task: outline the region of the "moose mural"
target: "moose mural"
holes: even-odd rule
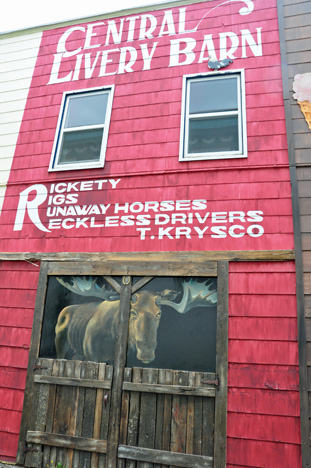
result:
[[[120,298],[116,281],[111,277],[104,277],[105,281],[103,285],[98,285],[98,278],[76,276],[67,281],[57,277],[58,282],[68,290],[84,297],[100,298],[101,302],[89,302],[82,304],[70,305],[62,309],[59,315],[55,329],[55,343],[57,358],[65,358],[70,354],[72,359],[86,360],[112,363],[114,358],[116,334],[118,330]],[[184,314],[198,307],[214,307],[217,303],[217,293],[214,280],[208,280],[201,282],[192,279],[182,282],[182,292],[165,289],[159,292],[146,289],[141,289],[131,295],[129,326],[128,346],[135,351],[137,359],[144,364],[148,364],[154,360],[157,346],[157,335],[163,309],[163,306],[169,306],[179,313]]]

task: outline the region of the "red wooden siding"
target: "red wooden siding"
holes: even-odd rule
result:
[[[25,262],[0,262],[0,390],[0,459],[15,459],[18,442],[26,378],[26,373],[35,301],[39,267]]]
[[[276,0],[267,2],[256,2],[253,13],[243,16],[239,14],[240,2],[219,6],[219,1],[186,5],[186,29],[192,29],[206,13],[216,7],[201,23],[196,33],[157,37],[164,14],[163,10],[151,11],[159,22],[151,43],[158,42],[152,61],[151,69],[142,71],[141,51],[133,67],[134,72],[98,77],[99,61],[96,65],[92,76],[86,80],[82,70],[78,80],[54,84],[48,84],[59,39],[69,26],[44,32],[18,140],[2,216],[1,235],[1,251],[146,251],[191,250],[242,250],[293,249],[291,197],[281,76],[280,55]],[[103,179],[122,179],[115,189],[93,190],[88,199],[79,195],[79,204],[111,203],[109,215],[114,215],[114,203],[172,200],[208,199],[206,212],[236,210],[259,210],[264,212],[264,233],[261,237],[213,238],[209,228],[201,238],[192,230],[191,239],[181,235],[179,239],[173,229],[173,237],[158,238],[157,232],[147,232],[144,241],[134,226],[53,229],[50,233],[38,230],[26,214],[22,231],[12,231],[20,192],[33,184],[46,184],[49,191],[51,183]],[[248,146],[248,159],[178,162],[183,75],[210,72],[206,62],[197,63],[205,34],[213,35],[216,53],[219,54],[219,34],[228,31],[235,33],[240,43],[230,70],[245,68]],[[47,172],[50,160],[63,91],[91,88],[115,84],[115,89],[105,164],[103,169],[54,173]],[[192,64],[169,67],[171,39],[189,37],[196,39],[195,59]],[[246,57],[242,59],[241,30],[248,29],[257,41],[257,28],[261,28],[262,56],[255,56],[247,44]],[[131,46],[140,51],[140,45],[145,42],[137,40],[126,42],[129,22],[125,20],[123,42],[106,46],[112,49]],[[70,51],[83,46],[84,37],[81,30],[72,33],[65,44]],[[75,55],[63,61],[59,76],[67,76],[77,60]],[[91,54],[91,64],[95,64],[97,48],[81,50]],[[175,7],[171,9],[177,26],[179,16],[179,8]],[[106,37],[92,37],[92,44],[103,43]],[[139,35],[139,20],[135,24],[134,39]],[[40,215],[47,224],[46,204]],[[167,224],[174,228],[182,224]]]
[[[300,450],[300,419],[298,353],[294,262],[283,263],[236,263],[230,265],[229,286],[229,363],[228,386],[228,434],[227,467],[288,468],[301,467]]]

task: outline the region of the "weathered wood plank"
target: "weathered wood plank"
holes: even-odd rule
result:
[[[156,411],[156,395],[149,393],[144,393],[141,397],[140,413],[139,428],[139,434],[138,445],[141,447],[154,448],[155,427]],[[150,384],[157,382],[158,375],[158,371],[155,369],[143,369],[142,375],[142,379],[144,383],[146,382]],[[152,465],[149,463],[137,463],[138,468],[152,468]]]
[[[203,428],[202,435],[202,455],[213,456],[214,450],[214,432],[215,410],[215,398],[203,398],[202,405],[203,414],[202,415]],[[206,374],[203,374],[203,379],[207,380],[208,378]]]
[[[78,390],[77,386],[72,388],[71,403],[70,401],[71,409],[70,420],[68,430],[68,435],[73,436],[75,435],[75,430],[77,415],[77,400]],[[75,373],[75,361],[66,361],[65,373],[66,377],[74,377]],[[72,467],[73,463],[73,459],[74,451],[73,449],[68,449],[67,453],[67,457],[66,466]]]
[[[86,388],[85,391],[84,412],[83,413],[82,430],[81,434],[83,438],[93,438],[93,431],[95,416],[96,393],[96,389],[92,388]],[[97,380],[98,374],[98,370],[99,364],[94,362],[84,362],[82,365],[82,370],[81,377],[88,379]],[[91,462],[91,457],[90,453],[82,452],[80,454],[80,466],[90,467]]]
[[[25,458],[24,445],[26,438],[26,434],[29,429],[33,427],[33,420],[34,414],[32,410],[32,405],[35,400],[36,387],[33,381],[33,364],[38,356],[39,352],[41,332],[43,313],[46,292],[48,263],[42,263],[40,270],[40,274],[38,284],[38,293],[37,293],[33,325],[33,329],[31,342],[28,362],[26,386],[27,390],[25,393],[20,435],[18,444],[17,463],[20,464],[24,464]]]
[[[36,414],[34,427],[32,428],[36,431],[41,431],[45,430],[47,419],[47,415],[49,392],[49,388],[45,386],[39,386],[37,394],[37,402],[36,407],[32,409]],[[42,446],[36,447],[37,451],[27,453],[26,459],[25,463],[30,466],[35,467],[41,467],[42,463],[43,455],[43,450]],[[42,366],[41,372],[46,375],[51,374],[52,370],[52,361],[48,359],[38,359],[36,363],[38,366]]]
[[[194,396],[190,396],[188,397],[187,418],[187,423],[186,444],[186,453],[191,454],[193,454],[194,428],[194,404],[195,398]],[[189,378],[188,383],[190,386],[194,386],[195,380],[195,372],[189,372]]]
[[[160,463],[166,465],[178,466],[186,468],[213,468],[213,458],[195,455],[184,454],[137,447],[133,447],[120,445],[118,451],[118,456],[122,458],[128,458],[135,460],[144,461],[154,463]]]
[[[76,387],[75,417],[75,429],[73,435],[76,437],[81,437],[82,427],[83,412],[84,406],[85,388],[81,387]],[[81,378],[82,368],[82,361],[75,361],[74,378],[78,379]],[[73,453],[72,466],[79,466],[80,451],[76,448]]]
[[[54,416],[53,428],[53,432],[58,434],[67,435],[69,425],[70,425],[71,410],[72,394],[72,387],[57,386],[56,391],[55,409]],[[67,451],[62,447],[58,446],[56,449],[56,455],[52,458],[63,465],[66,465],[67,461],[66,459]],[[67,361],[63,360],[59,360],[59,376],[65,376],[65,368]]]
[[[216,392],[215,388],[209,387],[202,387],[200,388],[192,386],[172,385],[151,384],[139,383],[127,382],[123,382],[123,390],[144,392],[149,393],[159,393],[175,395],[196,396],[201,396],[214,397]]]
[[[59,434],[36,431],[28,431],[27,436],[27,441],[32,443],[48,445],[55,447],[70,448],[76,448],[82,451],[102,453],[107,453],[107,441],[98,440],[90,438],[82,438],[78,437]]]
[[[128,391],[123,391],[121,405],[121,413],[120,430],[119,443],[126,445],[127,443],[128,415],[129,417],[129,403],[130,395]],[[132,368],[124,368],[124,381],[130,381],[132,374]],[[119,458],[118,463],[118,467],[121,468],[125,466],[125,461]]]
[[[50,268],[50,274],[62,274],[65,270],[60,266],[64,262],[72,263],[70,270],[68,270],[68,274],[85,274],[85,269],[91,274],[119,275],[128,274],[128,264],[132,263],[133,267],[131,271],[136,274],[140,271],[144,271],[147,276],[159,275],[163,276],[172,275],[172,270],[165,267],[172,263],[179,263],[184,276],[197,276],[196,264],[204,264],[206,267],[204,275],[213,276],[217,275],[208,272],[209,265],[205,263],[209,261],[213,262],[222,260],[233,261],[280,261],[295,260],[295,250],[284,250],[238,251],[219,251],[197,252],[166,252],[165,255],[153,252],[109,253],[63,253],[52,252],[40,253],[19,253],[13,252],[0,254],[0,260],[25,260],[37,262],[44,261],[55,262]],[[147,274],[148,266],[139,267],[140,259],[142,261],[158,263],[158,272],[153,270],[150,275]],[[80,266],[78,262],[86,263],[86,267],[80,270]],[[160,256],[162,256],[161,267],[159,266]],[[215,266],[211,264],[211,271],[214,271]],[[101,262],[98,266],[93,262]]]
[[[156,420],[154,448],[158,450],[162,449],[163,426],[164,414],[164,394],[157,394]],[[163,369],[159,369],[158,374],[158,384],[165,384],[165,372]],[[155,464],[153,468],[159,468],[162,466],[159,464]]]
[[[186,433],[187,397],[179,394],[174,394],[172,404],[172,414],[171,437],[171,451],[185,453],[186,449]],[[186,385],[188,382],[188,372],[176,371],[174,373],[173,383],[177,385]]]
[[[163,427],[162,450],[169,451],[171,443],[171,432],[172,410],[172,394],[166,394],[164,398],[164,408]],[[165,373],[165,385],[173,385],[173,371],[166,370]]]
[[[49,395],[49,399],[46,418],[46,422],[45,431],[52,433],[53,431],[54,417],[56,397],[56,385],[52,385],[48,387],[50,388]],[[53,451],[51,455],[51,446],[44,446],[43,455],[43,466],[50,465],[51,460],[53,459]],[[52,366],[52,376],[58,376],[60,367],[59,360],[54,360]],[[56,454],[56,450],[54,448],[54,454]]]
[[[100,432],[100,440],[107,440],[108,438],[110,418],[111,396],[110,390],[106,390],[104,393],[104,397],[102,409],[102,414]],[[105,377],[107,381],[111,382],[113,377],[113,366],[109,365],[106,368],[106,377]],[[99,454],[98,468],[105,468],[106,462],[106,455],[102,454]]]
[[[111,395],[111,404],[110,427],[108,442],[107,463],[107,468],[115,468],[117,464],[117,455],[119,439],[119,428],[121,412],[120,404],[121,400],[123,375],[126,359],[126,350],[128,331],[128,326],[130,306],[131,290],[131,278],[128,276],[123,276],[121,285],[120,304],[119,326],[117,331],[115,359],[115,366],[113,378],[113,383]]]
[[[202,431],[203,423],[202,418],[203,398],[200,396],[196,396],[194,403],[194,442],[193,446],[194,454],[202,455]],[[202,378],[202,374],[196,372],[195,379],[195,385],[200,386]]]
[[[216,393],[215,408],[215,423],[214,454],[215,466],[221,468],[225,468],[226,464],[227,419],[227,388],[228,354],[228,310],[229,288],[229,267],[228,262],[219,262],[218,267],[219,274],[218,281],[218,294],[217,317],[216,359],[216,372],[220,380],[220,385]]]
[[[34,375],[34,382],[42,384],[52,384],[66,386],[83,387],[87,388],[100,389],[111,389],[111,382],[102,380],[81,379],[75,378],[59,377],[39,375]]]
[[[103,389],[98,389],[96,394],[95,411],[95,415],[93,431],[93,439],[100,439],[100,431],[102,415],[102,411],[104,398],[104,393]],[[106,363],[101,363],[98,367],[98,379],[102,381],[105,377]],[[99,458],[97,453],[93,453],[91,457],[91,468],[98,468],[98,458]]]
[[[130,406],[128,426],[127,441],[128,446],[136,446],[138,439],[139,416],[140,406],[140,402],[141,394],[135,391],[130,393]],[[141,382],[142,377],[141,376],[142,369],[138,368],[133,368],[133,372],[132,379],[134,383]],[[136,465],[135,461],[131,460],[126,460],[126,468],[134,468]]]

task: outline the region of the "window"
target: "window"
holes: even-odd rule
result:
[[[182,115],[180,160],[217,159],[247,157],[244,93],[244,76],[241,72],[227,73],[223,74],[219,73],[211,73],[207,76],[185,77],[184,82],[184,102]]]
[[[67,170],[88,168],[103,167],[105,159],[105,153],[107,141],[111,109],[113,92],[113,88],[106,88],[104,89],[64,94],[61,112],[52,155],[50,170]]]

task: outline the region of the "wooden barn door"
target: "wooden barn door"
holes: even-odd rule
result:
[[[165,285],[165,297],[172,293],[169,288],[173,283],[178,286],[183,280],[165,277],[137,277],[125,275],[109,280],[120,296],[119,303],[117,335],[115,339],[115,352],[112,362],[93,362],[87,355],[82,358],[77,349],[74,355],[54,356],[42,356],[42,338],[44,331],[44,306],[48,298],[47,287],[49,276],[66,272],[65,269],[45,264],[41,271],[28,371],[22,424],[17,462],[29,467],[50,468],[60,463],[69,468],[150,468],[162,466],[225,468],[227,343],[227,265],[220,262],[218,266],[218,305],[209,309],[216,318],[200,324],[202,307],[186,313],[169,312],[172,300],[162,299],[161,312],[161,325],[158,330],[155,358],[142,358],[132,342],[133,298],[144,290],[148,301],[161,289],[161,284]],[[179,319],[182,315],[184,334],[176,337]],[[200,357],[200,339],[210,343],[203,349]],[[186,334],[193,335],[192,345],[184,341]],[[189,325],[186,315],[191,313],[193,325]],[[205,283],[206,278],[200,278],[201,284]],[[90,306],[85,303],[84,309]],[[213,277],[216,271],[213,267]]]

